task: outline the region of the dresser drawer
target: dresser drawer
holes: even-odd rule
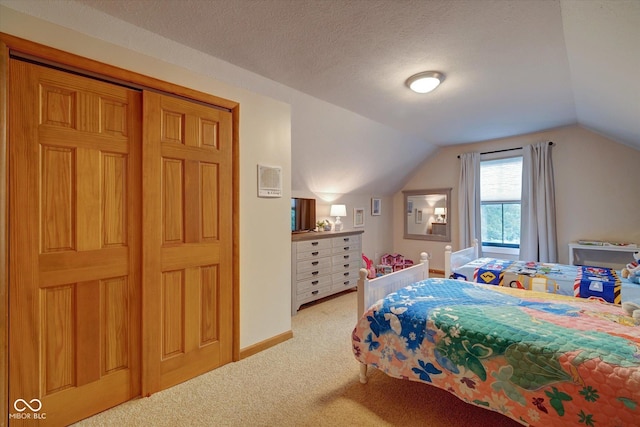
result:
[[[333,248],[340,247],[345,245],[354,247],[359,247],[361,240],[360,235],[356,235],[354,236],[349,236],[335,237],[331,239]]]
[[[332,276],[337,273],[341,273],[343,274],[349,271],[354,270],[359,270],[362,266],[360,263],[356,262],[342,262],[344,263],[337,264],[333,264],[333,268],[332,266],[331,269]]]
[[[331,257],[333,266],[339,265],[346,264],[350,263],[355,265],[356,264],[359,266],[362,262],[361,254],[358,252],[348,252],[336,255],[335,254]]]
[[[326,268],[313,270],[299,273],[296,276],[296,280],[299,281],[310,279],[313,279],[325,276],[331,277],[332,272],[330,267],[324,267]]]
[[[332,275],[332,290],[335,292],[341,292],[339,291],[350,289],[357,286],[358,274],[358,270],[352,270],[341,274],[336,274]]]
[[[334,255],[342,253],[352,252],[356,252],[357,253],[361,251],[360,247],[361,248],[360,244],[345,244],[340,246],[336,246],[332,248],[331,253]]]
[[[326,238],[324,239],[307,240],[296,242],[296,248],[297,252],[306,252],[313,251],[318,249],[331,248],[332,244],[331,239]]]
[[[296,258],[299,262],[299,260],[305,260],[314,259],[331,256],[332,252],[332,248],[317,248],[310,251],[300,252],[296,252]]]
[[[296,284],[296,294],[306,293],[307,291],[312,290],[318,289],[326,287],[330,287],[332,283],[331,275],[323,275],[325,276],[314,277],[304,280],[298,281]]]
[[[358,271],[361,267],[360,263],[352,262],[347,262],[349,263],[334,264],[331,270],[332,275],[342,274],[346,273],[350,271]]]
[[[331,286],[326,286],[326,287],[315,289],[310,289],[304,292],[298,293],[296,297],[297,304],[302,304],[313,301],[320,298],[331,295],[333,291]]]
[[[359,268],[354,268],[356,269],[347,270],[340,272],[336,272],[331,275],[333,283],[340,283],[345,280],[356,280],[356,282],[358,278],[358,274]]]
[[[302,260],[297,262],[296,270],[298,274],[303,273],[308,271],[317,270],[330,269],[331,265],[331,258],[327,257],[322,258],[305,260]]]

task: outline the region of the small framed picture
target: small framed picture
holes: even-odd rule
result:
[[[372,198],[371,201],[371,215],[373,216],[377,216],[381,215],[381,199],[379,198]]]
[[[365,216],[365,212],[364,208],[354,208],[354,227],[364,227]]]
[[[415,214],[415,221],[417,224],[421,224],[423,221],[423,213],[421,209],[417,209],[416,207]]]
[[[413,211],[413,200],[407,200],[407,215],[412,215]]]

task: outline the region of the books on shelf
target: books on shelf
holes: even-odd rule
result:
[[[634,243],[622,242],[605,242],[604,246],[612,246],[621,247],[636,248],[637,246],[638,245]]]
[[[580,239],[582,240],[578,240],[578,244],[584,245],[603,246],[604,244],[604,242],[603,241],[595,240],[586,240]]]
[[[582,239],[578,240],[578,244],[582,245],[601,246],[611,246],[620,247],[635,248],[639,246],[635,243],[623,242],[611,242],[596,240],[586,240]]]

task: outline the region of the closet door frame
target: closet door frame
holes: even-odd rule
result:
[[[232,166],[233,184],[232,221],[233,269],[232,273],[233,289],[233,332],[232,357],[234,362],[240,359],[239,336],[239,259],[239,103],[163,81],[137,73],[106,64],[0,32],[0,199],[0,402],[0,424],[8,418],[9,411],[8,392],[8,310],[8,259],[9,255],[8,228],[9,221],[8,214],[8,144],[7,121],[10,105],[7,97],[8,87],[8,72],[9,58],[13,54],[26,58],[33,58],[39,62],[55,64],[72,71],[78,71],[88,76],[96,76],[113,82],[141,88],[156,90],[179,97],[227,109],[232,113]]]

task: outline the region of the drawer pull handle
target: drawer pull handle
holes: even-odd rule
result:
[[[311,283],[312,285],[316,285],[320,282],[317,280],[313,281]]]
[[[344,243],[345,242],[349,242],[350,240],[350,238],[343,238]]]
[[[315,271],[311,273],[313,276],[314,274],[314,276],[319,274],[319,272],[317,271]]]
[[[345,285],[349,285],[350,281],[346,281],[342,283]]]
[[[316,256],[320,253],[316,251],[314,252],[312,252],[312,256]]]
[[[318,261],[314,261],[313,263],[312,261],[312,265],[315,266],[319,264],[319,262]]]
[[[344,247],[343,250],[347,251],[351,248],[347,246],[348,247]]]
[[[315,295],[319,293],[319,290],[314,290],[316,291],[312,291],[312,295]]]
[[[343,275],[346,277],[350,276],[349,275],[349,272],[345,272]]]
[[[316,246],[320,243],[318,242],[312,242],[312,244],[311,242],[312,246]]]
[[[343,266],[344,268],[348,268],[350,264],[344,264]]]
[[[345,255],[344,254],[343,259],[349,259],[350,257],[350,255]]]

